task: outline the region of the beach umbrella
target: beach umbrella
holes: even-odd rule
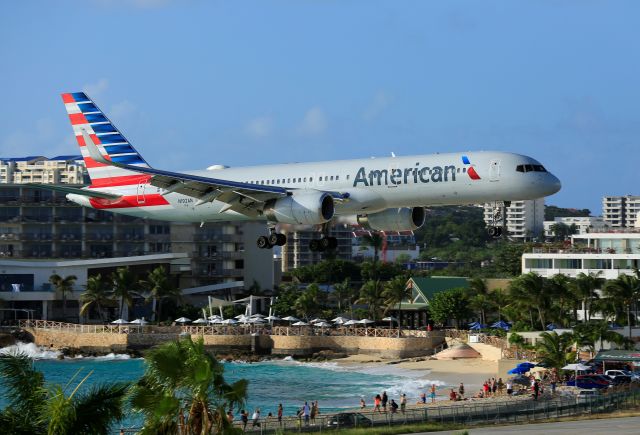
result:
[[[219,323],[227,325],[234,325],[238,323],[236,320],[232,319],[227,319],[225,320],[221,320]]]
[[[299,321],[294,323],[293,322],[292,326],[308,326],[309,324],[305,322],[301,321]]]
[[[584,371],[591,370],[591,367],[580,363],[572,363],[574,364],[569,364],[561,368],[564,370]]]
[[[133,324],[144,325],[148,323],[148,322],[143,319],[145,318],[139,318],[132,321],[129,323]]]
[[[342,324],[350,320],[351,319],[349,319],[345,317],[339,316],[333,319],[332,318],[332,322],[339,324]]]
[[[252,318],[248,320],[249,323],[256,324],[263,324],[267,322],[264,319],[260,318]]]
[[[382,321],[388,321],[390,324],[390,329],[391,329],[393,325],[392,326],[393,322],[394,322],[398,323],[398,319],[392,316],[390,316],[383,318]]]
[[[220,318],[214,318],[209,320],[211,324],[222,324],[224,320]],[[232,318],[231,320],[233,320]]]
[[[310,321],[310,323],[312,323],[327,322],[326,319],[318,318],[316,318]]]
[[[284,320],[274,315],[270,315],[270,316],[265,317],[265,320],[271,321],[275,321]]]
[[[282,320],[292,322],[296,322],[301,320],[293,316],[287,316],[283,318],[282,319]]]
[[[509,331],[511,326],[510,325],[510,324],[502,320],[501,320],[492,324],[491,327],[494,328],[502,329],[506,331]]]
[[[195,324],[201,324],[209,322],[206,320],[208,319],[201,318],[199,318],[192,322]]]
[[[519,366],[516,367],[520,367],[530,369],[536,366],[536,364],[529,362],[523,362],[517,365]]]
[[[245,314],[240,314],[234,317],[236,319],[240,319],[245,317]]]
[[[129,322],[121,318],[111,322],[113,324],[128,324]]]
[[[258,313],[254,314],[253,314],[249,317],[256,318],[262,318],[266,317],[262,314]]]
[[[345,326],[350,326],[358,324],[360,322],[357,320],[349,320],[342,324]]]
[[[371,324],[375,323],[375,321],[368,319],[365,318],[357,322],[357,323],[367,325],[367,324]]]
[[[177,323],[186,323],[191,322],[191,319],[185,317],[181,317],[177,319],[174,321]]]
[[[318,327],[324,328],[325,327],[331,327],[332,325],[326,322],[317,322],[313,324],[313,326]]]
[[[519,366],[512,369],[507,372],[509,374],[522,374],[526,373],[531,369],[524,367],[519,367]]]
[[[486,325],[482,324],[478,322],[473,322],[473,323],[469,325],[469,329],[472,330],[480,330],[486,328]]]

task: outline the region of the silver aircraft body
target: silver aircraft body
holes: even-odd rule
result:
[[[254,166],[233,168],[216,165],[204,170],[174,172],[151,167],[89,98],[82,91],[62,95],[77,140],[91,179],[91,185],[81,189],[61,186],[48,187],[66,192],[69,200],[84,206],[139,217],[171,221],[202,222],[245,220],[262,220],[269,224],[272,232],[257,244],[265,248],[286,243],[284,235],[274,232],[277,224],[300,225],[318,225],[325,229],[336,220],[356,222],[371,230],[384,231],[412,231],[423,224],[425,206],[467,204],[534,199],[550,195],[560,190],[560,181],[533,158],[513,153],[488,151],[451,153]],[[330,240],[319,247],[329,248],[334,241]]]

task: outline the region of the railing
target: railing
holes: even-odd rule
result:
[[[393,338],[420,337],[424,338],[438,335],[440,331],[433,331],[403,330],[383,328],[365,327],[353,327],[323,328],[311,326],[273,326],[266,324],[209,325],[203,326],[190,325],[165,327],[152,325],[120,324],[92,325],[77,324],[45,320],[19,320],[19,326],[23,328],[31,328],[55,330],[77,333],[115,333],[119,334],[126,333],[132,334],[149,333],[186,333],[192,335],[247,335],[252,334],[286,336],[351,336]]]
[[[371,407],[365,410],[343,410],[348,415],[358,414],[358,419],[350,419],[352,423],[347,423],[348,418],[339,418],[336,412],[318,416],[313,419],[301,417],[283,417],[281,421],[274,417],[260,417],[254,425],[250,412],[248,421],[245,425],[240,420],[239,414],[235,416],[234,426],[247,433],[258,434],[267,434],[305,432],[328,432],[334,430],[350,428],[365,428],[423,423],[448,424],[469,426],[474,425],[519,424],[586,414],[602,414],[620,410],[637,408],[640,404],[640,389],[631,390],[590,397],[586,400],[578,399],[574,396],[542,397],[536,401],[526,396],[513,397],[507,400],[475,399],[462,402],[438,402],[434,405],[423,405],[411,406],[403,412],[399,410],[395,412],[372,412]],[[128,434],[139,432],[141,428],[122,428],[113,433]]]

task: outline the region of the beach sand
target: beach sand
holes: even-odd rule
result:
[[[377,358],[370,355],[363,355],[359,354],[336,360],[339,365],[350,366],[379,367],[383,366],[391,372],[396,368],[402,370],[410,370],[415,373],[417,377],[440,381],[450,386],[457,386],[461,382],[470,387],[480,387],[485,380],[496,376],[497,370],[497,362],[479,359],[440,360],[422,359],[397,360]]]

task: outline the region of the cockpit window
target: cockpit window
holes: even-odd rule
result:
[[[516,167],[516,171],[519,172],[547,172],[543,165],[535,165],[527,164],[525,165],[517,165]]]

